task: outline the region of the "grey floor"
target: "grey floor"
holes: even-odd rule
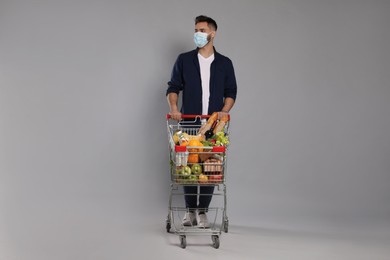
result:
[[[221,244],[219,249],[213,249],[210,236],[187,236],[187,249],[180,249],[178,235],[166,233],[164,224],[165,216],[164,210],[149,211],[141,208],[125,207],[122,201],[86,198],[81,200],[76,197],[72,198],[9,198],[6,201],[3,197],[0,218],[0,260],[92,260],[108,259],[112,260],[137,259],[344,259],[358,260],[363,259],[390,259],[390,234],[388,226],[381,228],[361,227],[357,229],[344,229],[329,231],[315,231],[266,226],[254,227],[230,220],[229,233],[221,235]]]

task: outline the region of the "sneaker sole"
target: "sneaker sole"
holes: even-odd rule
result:
[[[198,228],[207,229],[205,228],[210,228],[210,225],[205,225],[207,226],[202,225],[198,225]]]
[[[189,227],[193,226],[197,226],[197,222],[196,221],[192,223],[192,224],[188,222],[183,223],[185,222],[182,223],[183,226],[188,226],[186,227],[190,226]]]

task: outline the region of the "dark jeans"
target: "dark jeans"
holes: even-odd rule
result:
[[[186,208],[189,208],[190,210],[191,211],[195,209],[199,209],[199,213],[203,213],[207,212],[208,207],[209,207],[214,189],[215,186],[199,186],[199,193],[198,192],[198,186],[183,186],[183,188],[185,195],[185,200]],[[198,202],[198,195],[196,194],[201,194],[199,196],[199,205]],[[187,195],[187,194],[191,194],[192,195]]]

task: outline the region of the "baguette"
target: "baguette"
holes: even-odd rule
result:
[[[214,112],[209,118],[207,122],[205,123],[207,124],[202,125],[199,130],[198,133],[199,134],[203,136],[204,136],[207,131],[210,130],[213,124],[218,118],[218,113],[216,112]]]
[[[213,130],[214,135],[215,134],[223,130],[225,126],[229,119],[230,118],[226,115],[224,115],[218,123]]]

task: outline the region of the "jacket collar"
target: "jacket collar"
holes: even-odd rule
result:
[[[214,55],[214,59],[216,59],[220,54],[217,52],[215,47],[213,45]],[[199,51],[199,48],[197,48],[193,50],[193,54],[196,58],[197,60],[197,55]]]

